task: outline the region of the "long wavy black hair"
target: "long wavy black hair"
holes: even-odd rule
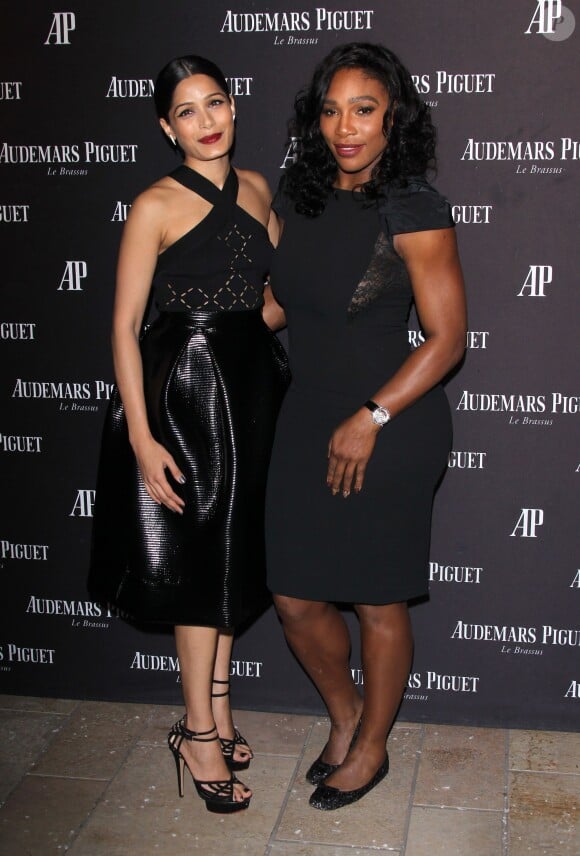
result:
[[[410,175],[422,175],[429,169],[435,169],[435,152],[436,134],[431,119],[429,107],[419,98],[410,74],[394,53],[380,45],[354,42],[335,47],[316,67],[311,83],[298,93],[295,102],[295,116],[290,125],[290,134],[296,139],[296,160],[286,171],[285,189],[299,213],[315,217],[322,213],[336,177],[337,164],[320,131],[320,119],[325,98],[334,74],[344,68],[360,69],[367,76],[377,80],[383,85],[389,96],[389,105],[383,119],[383,126],[387,144],[382,156],[373,169],[370,180],[359,187],[370,201],[380,199],[387,183],[405,186]]]

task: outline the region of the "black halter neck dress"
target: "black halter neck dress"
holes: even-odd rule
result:
[[[214,206],[204,220],[160,254],[152,285],[159,315],[141,339],[145,399],[150,427],[155,439],[169,450],[186,477],[185,485],[176,484],[168,473],[173,489],[186,501],[183,516],[153,502],[144,487],[128,438],[126,421],[118,391],[113,397],[104,429],[96,495],[89,588],[93,594],[112,603],[136,619],[165,623],[234,627],[266,604],[263,520],[265,485],[276,417],[289,378],[284,350],[262,320],[263,287],[273,251],[265,228],[237,204],[238,179],[232,168],[222,190],[184,165],[170,175]]]

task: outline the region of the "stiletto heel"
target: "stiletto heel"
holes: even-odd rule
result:
[[[204,800],[207,810],[216,813],[231,813],[245,809],[249,806],[251,797],[238,801],[234,800],[233,788],[235,784],[240,784],[239,780],[232,774],[228,780],[207,781],[197,780],[192,774],[193,782],[199,797]],[[198,742],[211,742],[219,740],[215,726],[205,732],[195,732],[186,728],[184,716],[174,724],[168,735],[168,745],[173,755],[176,764],[178,783],[179,796],[184,797],[184,771],[187,763],[181,753],[180,748],[184,740]],[[214,732],[213,736],[209,736]]]
[[[173,749],[170,744],[173,753],[176,766],[178,782],[178,789],[180,798],[183,798],[184,794],[184,774],[185,762],[183,758],[179,752],[173,752]]]
[[[228,767],[231,771],[239,771],[246,770],[249,766],[253,756],[247,741],[241,734],[238,729],[234,727],[234,738],[219,738],[225,762]],[[229,680],[223,680],[213,679],[213,684],[227,685],[227,689],[223,692],[211,693],[212,698],[226,697],[230,695]],[[243,761],[234,759],[234,753],[237,746],[242,746],[246,747],[250,753],[250,757]]]

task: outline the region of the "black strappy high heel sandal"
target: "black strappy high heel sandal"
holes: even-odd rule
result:
[[[234,738],[219,738],[225,762],[228,767],[231,771],[240,771],[248,769],[253,756],[247,740],[241,734],[238,729],[234,727]],[[234,757],[236,746],[241,746],[246,747],[250,753],[250,757],[245,760],[235,760]],[[212,698],[224,697],[229,696],[230,692],[229,687],[229,680],[223,680],[213,679],[213,684],[227,685],[227,689],[223,692],[211,694]]]
[[[216,813],[232,813],[245,809],[249,806],[251,797],[238,801],[234,800],[233,787],[240,782],[233,774],[229,779],[217,781],[205,781],[197,780],[192,774],[193,782],[200,798],[204,800],[208,811]],[[217,730],[215,726],[206,732],[195,732],[186,728],[184,716],[174,724],[168,735],[168,744],[176,763],[178,782],[179,796],[184,797],[184,770],[187,764],[180,751],[182,741],[210,742],[218,740]],[[215,732],[213,737],[207,736]]]

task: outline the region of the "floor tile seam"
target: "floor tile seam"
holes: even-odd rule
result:
[[[0,704],[0,713],[14,713],[40,715],[45,715],[64,717],[70,716],[76,709],[76,707],[72,710],[68,712],[39,710],[32,710],[28,708],[10,707],[4,707]]]
[[[283,799],[277,816],[268,840],[268,844],[265,852],[269,854],[275,841],[292,792],[292,790],[296,781],[300,767],[306,753],[306,747],[312,735],[317,720],[314,717],[305,735],[301,753],[296,759],[296,763]]]
[[[573,772],[553,770],[538,770],[523,768],[510,768],[507,773],[524,773],[534,775],[560,776],[569,777],[580,777],[580,769],[577,773]]]
[[[411,820],[412,812],[414,805],[414,799],[418,778],[420,765],[423,755],[423,750],[426,737],[426,730],[425,725],[421,725],[419,745],[416,751],[415,763],[406,814],[402,840],[402,848],[400,851],[401,856],[405,855]]]
[[[282,838],[277,838],[272,844],[289,844],[296,847],[305,846],[315,846],[319,848],[333,848],[333,850],[343,849],[345,853],[356,850],[362,853],[377,853],[402,854],[403,851],[396,848],[377,846],[364,846],[353,844],[344,844],[336,842],[328,843],[306,839],[301,839],[298,841],[294,839]]]
[[[544,736],[564,737],[569,736],[577,737],[579,732],[576,730],[560,730],[555,728],[551,729],[546,728],[522,727],[511,727],[507,729],[510,733],[510,735],[519,736],[526,734],[535,737],[540,738]]]
[[[74,835],[71,839],[65,851],[74,855],[76,843],[104,797],[109,790],[111,785],[111,782],[105,785],[102,791],[95,799],[91,807],[87,812],[84,818],[77,828],[74,832]]]
[[[79,837],[89,822],[97,808],[106,797],[112,786],[124,767],[132,751],[136,748],[136,741],[127,748],[122,761],[109,779],[83,779],[86,781],[103,781],[105,785],[101,792],[95,799],[91,808],[86,814],[83,821],[79,825],[66,851],[72,851]],[[80,777],[75,778],[78,781]]]
[[[114,767],[110,775],[90,777],[84,777],[80,776],[45,773],[41,771],[31,770],[27,771],[31,774],[42,776],[50,776],[58,778],[84,779],[98,781],[106,781],[110,782],[114,780],[126,762],[129,756],[137,747],[137,739],[133,735],[133,740],[127,744],[123,752],[123,745],[118,748],[119,758],[118,762]],[[48,745],[36,761],[35,766],[39,764],[50,747]]]
[[[39,773],[32,771],[24,775],[30,777],[38,778],[55,779],[77,781],[109,782],[111,780],[107,777],[89,776],[79,776],[63,774]]]
[[[0,812],[8,803],[17,789],[22,783],[27,776],[27,772],[24,772],[17,781],[12,788],[8,791],[0,801]]]
[[[463,812],[475,812],[491,814],[504,814],[504,809],[500,808],[496,809],[483,807],[462,806],[443,804],[438,804],[414,803],[413,808],[423,808],[436,810],[438,811],[443,810],[447,810]]]
[[[34,774],[33,769],[42,759],[61,732],[65,723],[60,723],[58,729],[53,729],[53,733],[47,736],[47,740],[44,746],[36,756],[25,768],[17,781],[0,803],[0,808],[6,805],[16,790],[24,781],[28,775]],[[47,712],[24,710],[19,710],[15,712],[31,714],[45,714],[53,715],[52,712]],[[67,714],[60,713],[54,715],[68,717],[77,709],[78,705],[77,705]],[[6,709],[13,711],[15,709]]]

